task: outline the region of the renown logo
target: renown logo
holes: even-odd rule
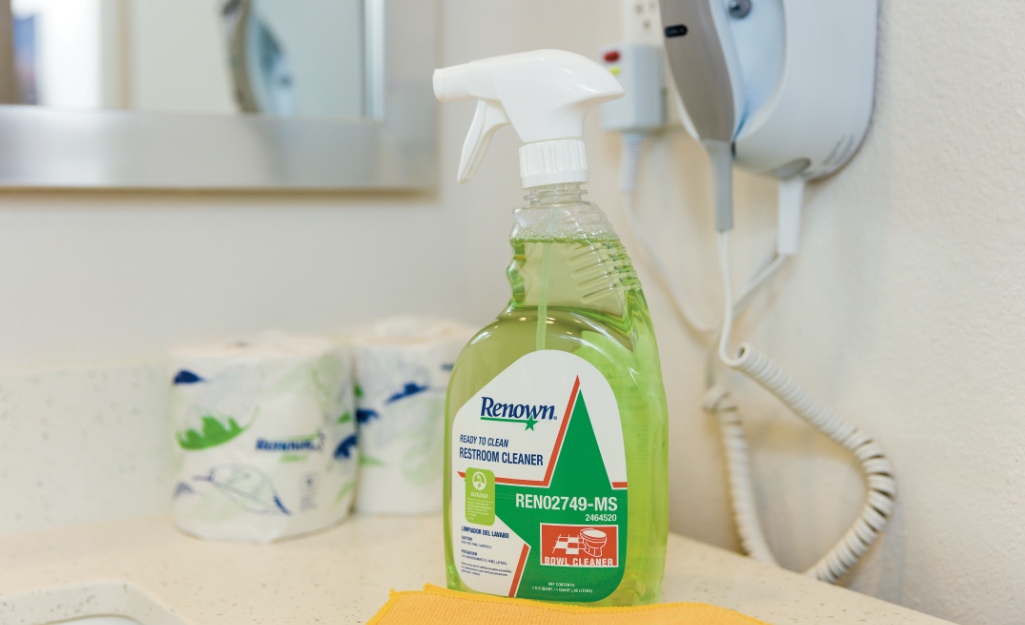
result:
[[[263,438],[258,438],[254,449],[262,451],[283,452],[319,452],[323,448],[325,436],[322,431],[317,434],[281,440],[270,440]]]
[[[527,429],[533,429],[533,424],[540,420],[557,420],[554,405],[534,405],[496,402],[492,397],[482,397],[481,420],[521,423],[527,422]]]

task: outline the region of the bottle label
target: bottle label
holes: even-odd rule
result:
[[[554,601],[594,602],[606,597],[614,591],[623,579],[626,557],[627,517],[627,474],[623,434],[618,405],[610,384],[594,366],[572,353],[544,349],[525,355],[507,368],[458,410],[452,426],[452,544],[460,578],[472,590],[496,595]]]

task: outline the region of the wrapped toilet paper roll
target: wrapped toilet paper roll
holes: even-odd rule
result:
[[[357,386],[357,415],[360,429],[361,473],[355,508],[360,512],[412,514],[436,512],[442,509],[442,485],[446,391],[453,364],[462,349],[475,332],[474,328],[453,321],[403,316],[389,318],[351,336],[355,362]]]
[[[183,344],[171,349],[169,410],[182,459],[173,502],[173,516],[180,530],[203,538],[264,543],[328,527],[349,514],[355,492],[358,456],[351,356],[347,349],[328,337],[264,333],[251,338]]]

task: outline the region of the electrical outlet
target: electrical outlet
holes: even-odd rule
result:
[[[663,26],[662,28],[659,0],[622,0],[621,9],[623,40],[628,43],[644,43],[654,45],[664,50]],[[682,129],[683,125],[677,107],[677,96],[668,63],[663,62],[664,84],[666,89],[665,102],[665,128]]]
[[[621,5],[623,26],[623,33],[624,41],[630,43],[645,43],[662,46],[662,30],[660,12],[658,0],[623,0]]]

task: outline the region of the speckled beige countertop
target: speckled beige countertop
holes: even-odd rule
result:
[[[365,622],[387,601],[389,590],[419,589],[426,583],[445,585],[441,518],[356,517],[329,531],[268,546],[207,542],[179,534],[168,517],[162,516],[11,535],[0,538],[0,622],[4,625],[39,625],[76,617],[113,614],[133,617],[144,625],[356,624]],[[670,535],[663,601],[700,601],[733,609],[776,625],[799,623],[866,623],[939,624],[945,621],[765,565],[677,535]]]

